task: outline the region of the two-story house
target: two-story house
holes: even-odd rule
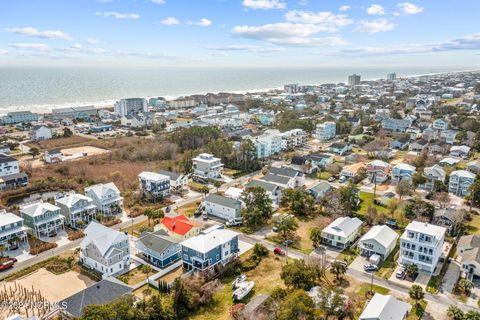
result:
[[[47,202],[38,202],[36,203],[29,204],[20,208],[21,215],[24,220],[24,224],[29,227],[32,234],[38,238],[48,236],[54,236],[64,229],[64,223],[65,217],[60,214],[60,208]]]
[[[449,125],[448,121],[442,118],[441,118],[434,120],[432,124],[432,127],[437,130],[447,130],[449,126]]]
[[[85,188],[85,194],[93,200],[93,204],[97,207],[97,212],[102,214],[106,216],[110,216],[121,213],[123,210],[123,198],[120,193],[120,192],[113,182],[109,182],[111,183],[93,185]]]
[[[23,225],[23,219],[15,214],[7,212],[4,210],[0,210],[0,245],[4,246],[5,250],[11,250],[16,248],[22,243],[26,243],[27,239],[27,232],[28,228]]]
[[[138,175],[139,183],[139,188],[142,195],[154,199],[158,198],[162,199],[170,195],[170,178],[169,176],[153,172],[148,172],[144,171]]]
[[[440,165],[436,164],[435,166],[429,167],[424,168],[424,172],[423,176],[426,178],[426,182],[424,184],[418,185],[421,189],[429,191],[433,191],[435,184],[437,181],[442,183],[445,181],[446,177],[446,173],[445,171]]]
[[[130,257],[129,238],[126,234],[107,227],[93,220],[84,231],[85,237],[80,244],[80,262],[89,267],[96,270],[106,276],[110,276],[119,272],[129,265],[130,261]]]
[[[261,180],[254,179],[245,185],[246,188],[250,188],[259,187],[264,189],[267,193],[272,201],[272,204],[274,207],[279,205],[281,200],[281,196],[283,187],[275,183],[273,183]]]
[[[352,150],[352,148],[351,144],[347,143],[339,142],[335,142],[337,143],[333,143],[328,147],[328,151],[339,155],[342,156]]]
[[[389,177],[390,176],[391,168],[390,164],[384,161],[380,160],[376,159],[378,160],[374,160],[367,164],[367,172],[369,181],[378,183],[382,183],[386,181]]]
[[[464,197],[469,194],[469,188],[474,182],[476,176],[474,173],[464,170],[456,170],[451,173],[449,179],[448,192],[460,197]]]
[[[221,159],[217,158],[210,154],[202,153],[193,159],[193,173],[201,177],[209,179],[215,179],[220,178],[223,170],[223,164],[221,163]]]
[[[21,186],[26,186],[28,183],[28,176],[24,173],[20,172],[20,169],[18,160],[12,157],[8,156],[4,154],[0,154],[0,190],[10,189],[15,188]]]
[[[322,230],[322,243],[335,247],[339,248],[344,249],[348,248],[355,240],[359,234],[361,229],[362,221],[357,218],[344,217],[340,217],[335,220]]]
[[[65,223],[74,229],[81,228],[88,225],[95,218],[96,214],[96,207],[93,203],[92,199],[86,196],[76,193],[70,193],[61,198],[55,200],[55,205],[60,208],[60,213],[66,218]]]
[[[180,239],[169,236],[168,233],[163,230],[159,230],[157,231],[143,235],[137,240],[135,245],[138,253],[140,253],[147,260],[154,265],[160,268],[164,268],[172,264],[181,259],[181,249]]]
[[[412,177],[415,173],[417,169],[413,166],[405,163],[398,163],[393,167],[392,172],[392,183],[397,183],[402,180],[411,181]]]
[[[457,247],[457,258],[461,264],[461,271],[465,273],[467,279],[472,279],[473,276],[480,277],[480,237],[476,235],[464,235],[459,239]]]
[[[18,160],[10,156],[8,156],[4,154],[0,154],[0,177],[8,176],[9,175],[16,174],[20,172],[19,164]]]
[[[416,264],[419,270],[427,272],[431,274],[434,272],[439,260],[442,255],[445,236],[446,228],[418,221],[414,221],[409,223],[400,238],[400,249],[399,262],[405,265]]]
[[[198,235],[190,238],[182,242],[182,257],[184,269],[188,270],[203,271],[214,268],[218,264],[225,265],[239,254],[238,233],[225,229],[220,225],[215,225],[203,231]]]
[[[203,201],[203,206],[207,214],[221,219],[227,220],[239,218],[241,217],[241,201],[231,198],[212,193],[210,193]]]
[[[36,126],[31,127],[31,136],[34,141],[42,141],[52,139],[52,130],[48,127],[44,125],[40,125]]]
[[[385,260],[390,254],[394,249],[396,245],[398,237],[399,237],[397,233],[386,225],[375,225],[364,235],[360,239],[358,243],[358,248],[360,249],[361,255],[369,257],[374,254],[380,256],[381,260]]]

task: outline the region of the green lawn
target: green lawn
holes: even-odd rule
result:
[[[480,235],[480,215],[473,215],[472,217],[472,221],[470,221],[466,228],[467,229],[467,233],[470,234]]]
[[[340,260],[344,261],[349,265],[353,262],[358,255],[359,254],[358,250],[354,249],[355,250],[347,249],[343,251],[337,256],[336,260]]]
[[[370,291],[371,285],[366,283],[364,283],[360,285],[357,294],[358,292],[358,296],[363,297],[365,297],[366,293]],[[372,291],[373,289],[373,292],[385,295],[389,294],[390,290],[387,288],[377,285],[373,284]]]
[[[389,210],[385,207],[374,204],[373,193],[361,192],[359,192],[359,197],[361,201],[360,209],[357,212],[359,215],[364,216],[367,214],[369,208],[373,206],[376,208],[378,214],[379,213],[389,214]]]
[[[325,171],[326,172],[318,172],[317,174],[317,178],[323,180],[327,180],[331,175],[330,173]]]
[[[400,247],[398,243],[391,253],[387,258],[387,259],[381,262],[379,268],[379,269],[376,273],[376,275],[385,279],[389,279],[396,267],[396,257]]]
[[[411,303],[412,307],[410,312],[407,317],[407,320],[416,320],[421,319],[427,307],[428,302],[424,300],[422,300],[419,304],[418,309],[416,306],[414,301],[411,301]]]

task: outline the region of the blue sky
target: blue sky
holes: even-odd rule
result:
[[[478,22],[479,0],[410,0],[404,1],[322,0],[22,0],[2,0],[0,6],[0,65],[61,65],[232,66],[420,66],[427,65],[477,69],[480,63],[480,26]]]

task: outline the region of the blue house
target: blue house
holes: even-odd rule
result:
[[[136,243],[136,249],[144,258],[157,267],[164,268],[181,259],[181,247],[180,240],[169,236],[167,232],[163,230],[158,230],[158,231],[141,236]]]
[[[393,167],[392,172],[392,183],[397,183],[402,180],[412,181],[411,180],[416,171],[416,169],[414,166],[404,163],[399,163]]]
[[[275,120],[275,115],[269,114],[260,114],[258,118],[259,122],[263,125],[272,125]]]
[[[190,238],[181,243],[182,249],[182,254],[183,266],[185,270],[203,271],[214,268],[217,264],[225,265],[239,254],[238,233],[234,232],[230,230],[224,229],[222,225],[215,225],[203,231],[198,235]]]
[[[409,137],[401,137],[403,138],[399,138],[392,141],[390,145],[392,149],[395,149],[404,150],[408,148],[410,140]]]

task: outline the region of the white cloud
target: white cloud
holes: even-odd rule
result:
[[[473,50],[480,50],[480,33],[469,35],[455,39],[436,43],[418,44],[403,45],[399,46],[385,47],[366,47],[346,49],[340,51],[340,54],[347,56],[360,56],[385,55],[421,54],[450,51]]]
[[[363,20],[359,22],[359,24],[355,30],[355,31],[373,34],[377,33],[382,32],[390,31],[394,29],[395,25],[386,19],[378,19],[376,20]]]
[[[234,45],[212,46],[206,46],[205,48],[209,50],[218,51],[247,51],[257,53],[265,53],[280,52],[285,50],[284,48],[274,47],[265,47],[252,45],[236,44],[232,44]]]
[[[350,10],[352,8],[348,5],[343,5],[339,7],[339,11],[343,12],[346,11]]]
[[[180,24],[179,20],[178,20],[174,17],[168,17],[160,21],[161,24],[166,25],[176,25]]]
[[[166,3],[166,1],[164,0],[150,0],[151,2],[155,4],[159,4],[162,5]]]
[[[45,51],[50,51],[50,47],[48,45],[40,43],[13,43],[8,46],[17,49],[26,50]]]
[[[424,8],[408,2],[404,2],[402,3],[398,3],[398,5],[397,5],[401,11],[403,13],[407,15],[417,14],[423,12]]]
[[[211,25],[212,23],[209,19],[203,18],[198,22],[192,24],[194,24],[198,26],[206,27]]]
[[[381,15],[385,14],[385,11],[383,6],[377,4],[373,4],[368,7],[367,10],[367,14],[372,15]]]
[[[330,12],[322,12],[300,11],[294,10],[286,13],[285,16],[286,20],[292,22],[304,24],[313,24],[324,28],[325,29],[320,31],[336,32],[340,28],[353,23],[353,21],[349,19],[347,15],[341,14],[337,15]]]
[[[82,46],[79,44],[75,44],[70,47],[73,49],[82,49]]]
[[[100,41],[98,39],[92,38],[87,38],[86,40],[85,38],[85,43],[90,44],[98,44]]]
[[[98,16],[109,17],[113,17],[117,19],[137,19],[141,16],[135,13],[123,13],[112,11],[110,12],[97,12],[94,14]]]
[[[286,3],[279,0],[243,0],[242,5],[248,8],[253,9],[260,9],[264,10],[277,9],[285,9],[287,4]]]
[[[12,28],[6,29],[6,31],[27,36],[34,37],[52,39],[71,40],[70,36],[64,32],[59,30],[47,30],[41,31],[35,28],[31,27],[26,27],[24,28]]]
[[[5,55],[9,53],[9,51],[4,49],[0,49],[0,55]]]
[[[312,35],[321,32],[329,31],[329,28],[324,26],[312,24],[292,23],[284,23],[269,24],[258,26],[237,26],[233,28],[232,33],[233,35],[251,39],[262,40],[274,44],[282,45],[301,46],[337,45],[341,45],[346,43],[344,40],[338,37],[311,38]]]

